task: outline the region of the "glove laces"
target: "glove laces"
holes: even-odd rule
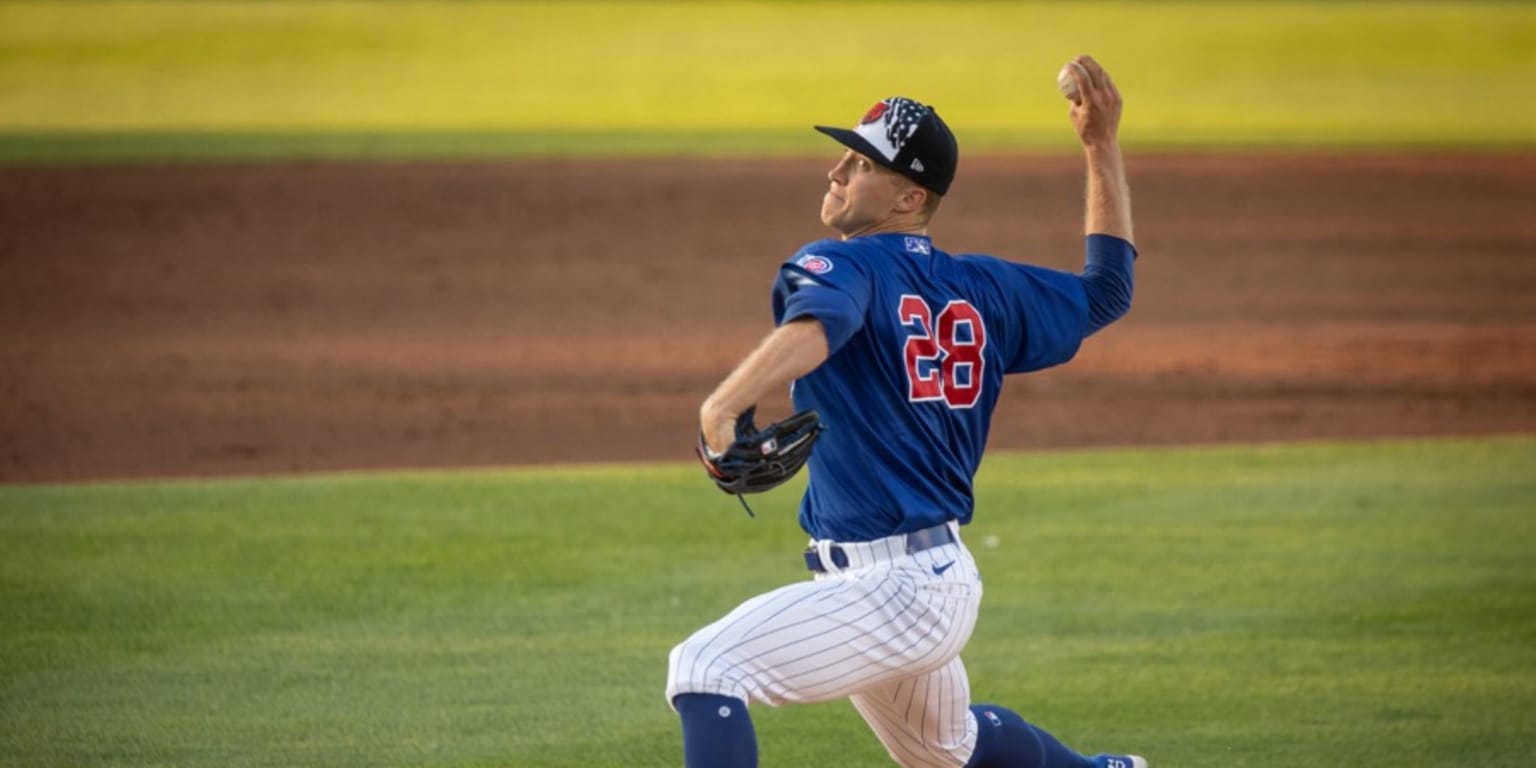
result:
[[[736,494],[736,497],[750,518],[755,518],[755,514],[747,503],[743,494]]]

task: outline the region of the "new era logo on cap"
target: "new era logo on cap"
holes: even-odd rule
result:
[[[903,97],[892,97],[877,103],[865,112],[858,125],[852,130],[820,126],[815,129],[831,136],[847,147],[855,151],[941,195],[946,193],[953,179],[958,159],[958,148],[952,133],[944,122],[931,107]]]

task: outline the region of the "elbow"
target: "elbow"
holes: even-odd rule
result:
[[[1117,321],[1127,315],[1132,307],[1132,296],[1130,291],[1126,290],[1123,295],[1118,295],[1103,307],[1103,312],[1108,319],[1106,323]]]
[[[1133,302],[1133,289],[1129,280],[1120,279],[1116,276],[1098,275],[1096,279],[1085,280],[1085,286],[1088,299],[1089,319],[1087,334],[1091,334],[1122,318],[1129,313]]]
[[[1129,242],[1104,235],[1091,235],[1087,238],[1085,268],[1081,276],[1089,310],[1088,335],[1127,315],[1131,307],[1136,256],[1135,248]]]
[[[1086,237],[1084,271],[1081,275],[1089,309],[1088,333],[1093,333],[1126,315],[1131,308],[1136,250],[1128,241],[1105,235],[1096,234]]]
[[[1129,313],[1130,305],[1129,302],[1122,305],[1110,305],[1091,308],[1089,322],[1085,335],[1090,335],[1119,320]]]
[[[1132,308],[1134,291],[1130,280],[1125,278],[1118,278],[1113,283],[1112,289],[1107,292],[1106,303],[1106,310],[1113,314],[1114,319],[1119,319],[1129,313]]]

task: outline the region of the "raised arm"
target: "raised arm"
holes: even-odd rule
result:
[[[1122,108],[1121,96],[1107,72],[1090,56],[1082,55],[1073,60],[1070,72],[1077,86],[1077,97],[1072,103],[1070,117],[1084,147],[1087,165],[1087,193],[1085,223],[1085,234],[1106,234],[1134,243],[1130,194],[1118,138],[1118,130]]]
[[[1126,314],[1131,305],[1135,256],[1130,194],[1118,138],[1122,99],[1108,74],[1094,59],[1086,55],[1075,58],[1067,69],[1078,86],[1069,115],[1084,147],[1087,169],[1085,216],[1085,268],[1081,275],[1089,306],[1089,321],[1085,335],[1094,333]]]

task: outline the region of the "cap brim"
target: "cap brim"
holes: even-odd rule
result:
[[[813,127],[818,131],[830,136],[844,146],[861,154],[889,169],[901,172],[892,161],[887,159],[873,144],[854,131],[849,129],[818,125]]]

